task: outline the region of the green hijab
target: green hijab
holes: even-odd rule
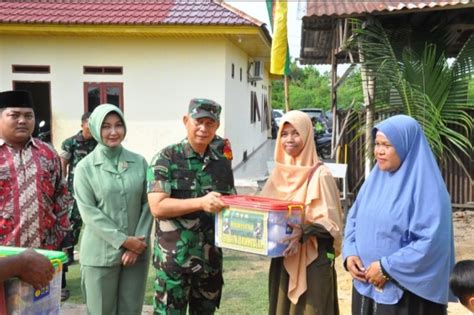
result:
[[[122,145],[114,148],[109,147],[105,145],[101,137],[101,127],[105,118],[109,113],[113,112],[117,114],[121,119],[125,127],[125,135],[126,133],[126,126],[123,113],[117,106],[110,104],[101,104],[95,108],[90,117],[88,122],[91,133],[93,137],[98,143],[96,150],[98,150],[114,162],[114,166],[118,164],[119,157],[122,150]]]

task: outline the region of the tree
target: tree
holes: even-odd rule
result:
[[[331,81],[329,73],[321,74],[314,66],[298,67],[296,63],[292,62],[290,66],[291,70],[289,92],[291,109],[308,108],[321,108],[325,110],[329,110],[331,106],[330,95],[331,92],[330,87]],[[362,90],[360,82],[360,75],[358,71],[354,71],[343,83],[338,90],[338,103],[341,109],[350,105],[354,97],[357,104],[362,103]],[[273,81],[272,86],[272,108],[284,109],[284,92],[283,81]]]
[[[473,147],[468,135],[472,132],[473,120],[469,111],[473,111],[474,99],[472,95],[472,79],[474,75],[474,35],[470,36],[451,65],[448,64],[444,51],[447,44],[442,40],[450,37],[444,36],[447,32],[437,33],[418,33],[408,29],[398,29],[392,32],[386,31],[378,22],[370,25],[359,24],[355,31],[359,46],[365,57],[364,65],[375,74],[376,84],[375,109],[378,111],[390,108],[413,117],[419,122],[423,129],[433,151],[441,162],[450,157],[463,166],[459,156],[460,151],[469,156],[472,152]]]

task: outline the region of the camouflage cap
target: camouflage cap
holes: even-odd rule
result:
[[[199,98],[195,98],[190,101],[189,106],[188,112],[191,118],[195,119],[207,117],[212,119],[216,121],[220,121],[220,114],[222,109],[220,105],[212,100]]]

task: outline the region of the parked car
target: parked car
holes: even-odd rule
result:
[[[327,123],[329,133],[330,132],[332,132],[333,126],[333,115],[332,111],[328,110],[330,111],[326,111],[326,116],[328,120]]]
[[[328,124],[329,120],[326,114],[322,109],[316,108],[304,108],[299,110],[307,113],[311,120],[313,124],[314,128],[314,140],[316,145],[317,152],[321,159],[326,159],[330,157],[331,152],[332,130],[328,128]]]
[[[279,126],[281,118],[284,114],[283,110],[279,109],[272,109],[272,116],[275,121],[277,129]]]
[[[328,129],[328,118],[324,110],[319,108],[302,108],[304,109],[299,109],[299,110],[304,112],[307,113],[312,120],[315,118],[320,121],[322,121],[325,126],[326,129]]]
[[[316,117],[318,118],[322,118],[323,120],[327,120],[327,116],[325,111],[323,109],[317,108],[304,108],[300,109],[297,109],[306,113],[310,116],[310,118]]]

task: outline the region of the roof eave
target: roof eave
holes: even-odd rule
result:
[[[98,37],[102,36],[111,37],[158,37],[179,38],[226,38],[232,42],[252,57],[269,58],[271,49],[271,38],[266,30],[264,26],[250,25],[147,25],[135,25],[73,24],[7,23],[0,23],[0,35],[39,36],[61,36],[84,37]]]

